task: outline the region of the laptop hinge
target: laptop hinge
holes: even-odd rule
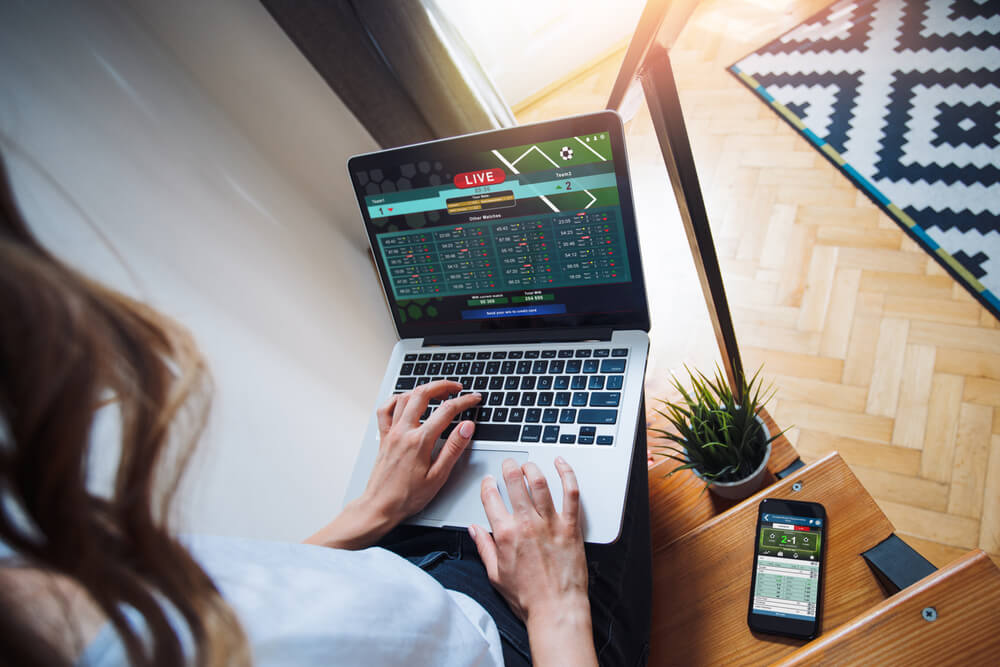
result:
[[[424,337],[424,346],[482,345],[548,342],[582,341],[589,340],[611,341],[613,332],[611,328],[595,328],[549,329],[507,331],[492,331],[463,334],[449,334]]]

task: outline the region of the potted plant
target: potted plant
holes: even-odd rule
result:
[[[676,432],[657,428],[651,429],[673,443],[655,446],[665,451],[653,452],[681,463],[667,475],[690,468],[698,478],[705,482],[705,487],[723,498],[742,499],[754,494],[761,486],[771,451],[771,442],[782,434],[771,435],[759,414],[774,392],[770,387],[762,389],[758,371],[748,380],[742,378],[741,398],[737,398],[717,368],[714,380],[699,372],[694,372],[686,367],[692,389],[687,391],[675,376],[672,383],[684,400],[677,403],[659,399],[664,408],[655,410],[670,422]]]

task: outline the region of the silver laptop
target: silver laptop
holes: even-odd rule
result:
[[[640,409],[648,343],[649,318],[621,120],[615,112],[603,112],[451,138],[355,156],[347,163],[380,278],[400,339],[393,350],[375,404],[382,405],[391,395],[437,379],[453,380],[485,397],[479,406],[459,417],[477,421],[474,439],[436,499],[407,522],[426,526],[464,528],[473,523],[489,525],[478,494],[483,476],[493,474],[509,507],[501,473],[502,460],[534,461],[546,475],[557,507],[561,507],[561,483],[552,461],[560,454],[575,470],[580,486],[586,542],[610,543],[619,537]],[[379,446],[374,409],[346,496],[353,500],[364,490]]]

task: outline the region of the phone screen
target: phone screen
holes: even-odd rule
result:
[[[764,513],[759,524],[757,547],[755,584],[753,594],[752,613],[812,622],[816,620],[822,562],[823,518],[805,517],[786,514]]]

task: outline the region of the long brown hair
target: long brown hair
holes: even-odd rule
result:
[[[184,648],[160,601],[166,599],[183,618],[194,644],[196,665],[247,663],[246,641],[234,616],[205,572],[166,528],[166,511],[206,418],[211,385],[206,366],[187,331],[143,304],[93,281],[61,262],[38,243],[18,209],[4,166],[0,160],[0,540],[15,551],[27,566],[74,580],[113,625],[134,665],[177,665],[186,662]],[[50,634],[5,602],[0,608],[0,662],[37,663],[73,663],[77,656],[62,654]],[[92,462],[91,441],[95,414],[102,406],[116,411],[121,427],[120,459],[111,495],[94,492],[88,485]],[[133,607],[145,619],[147,639],[126,621],[122,605]]]

